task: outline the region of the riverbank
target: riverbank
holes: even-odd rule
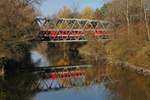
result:
[[[146,76],[150,76],[150,69],[140,66],[132,64],[128,62],[123,61],[112,58],[114,57],[108,56],[108,55],[105,51],[104,53],[104,49],[102,50],[103,49],[98,49],[100,50],[96,52],[92,52],[95,50],[95,47],[92,48],[92,46],[90,49],[86,48],[91,46],[87,45],[81,48],[80,49],[79,51],[81,56],[86,60],[89,61],[91,61],[91,57],[94,64],[96,59],[97,64],[100,66],[105,66],[107,64],[113,65],[118,67],[122,67],[121,68],[130,70],[138,74],[140,74]]]
[[[150,69],[140,67],[140,66],[133,65],[127,62],[125,62],[118,60],[114,62],[113,63],[110,59],[109,62],[110,64],[114,64],[116,66],[120,66],[122,68],[130,70],[137,73],[138,74],[140,74],[146,76],[150,76]]]

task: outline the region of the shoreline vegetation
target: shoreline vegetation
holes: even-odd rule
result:
[[[150,48],[149,44],[150,40],[150,31],[149,33],[150,25],[150,12],[149,8],[150,0],[113,0],[106,3],[101,7],[95,10],[88,6],[83,9],[83,10],[79,12],[76,6],[70,7],[66,6],[59,10],[57,14],[51,17],[56,18],[73,18],[90,19],[103,20],[107,20],[113,23],[112,30],[113,28],[112,35],[112,40],[105,44],[98,42],[94,41],[94,37],[89,37],[89,40],[87,44],[78,49],[82,57],[86,59],[91,60],[90,62],[98,62],[98,65],[102,66],[108,63],[104,58],[110,56],[112,60],[120,64],[124,64],[124,66],[132,66],[131,68],[140,72],[149,73],[150,65]],[[31,61],[29,52],[32,48],[36,46],[39,48],[41,47],[37,44],[33,44],[25,40],[26,36],[31,35],[35,35],[38,33],[39,27],[37,23],[33,23],[37,16],[39,15],[34,7],[35,4],[39,4],[43,0],[32,0],[32,2],[28,2],[31,0],[12,0],[14,1],[6,0],[1,0],[0,5],[4,5],[0,11],[0,15],[3,16],[0,22],[0,26],[6,26],[4,27],[0,27],[1,36],[0,39],[1,42],[0,47],[0,56],[4,57],[8,59],[13,59],[14,63],[13,67],[27,66],[31,67],[33,65]],[[25,41],[20,42],[20,39]],[[68,27],[64,25],[63,28]],[[48,50],[43,52],[49,52]],[[51,49],[50,48],[45,49]],[[86,49],[81,49],[84,48]]]
[[[103,11],[105,16],[104,19],[106,19],[110,21],[114,24],[113,27],[113,32],[112,30],[113,35],[112,40],[105,44],[100,43],[91,41],[93,38],[90,37],[89,40],[90,41],[87,45],[80,48],[80,53],[87,61],[94,60],[99,63],[99,66],[103,66],[104,59],[109,62],[118,66],[122,67],[126,69],[130,69],[137,73],[147,75],[145,76],[150,75],[150,48],[149,44],[150,42],[149,38],[150,20],[150,12],[149,7],[150,1],[146,0],[113,0],[107,4],[106,3],[104,7],[100,8],[105,11]],[[102,46],[99,49],[98,46]]]
[[[33,91],[34,86],[40,86],[39,81],[44,78],[44,82],[47,86],[47,83],[44,77],[39,77],[39,75],[33,75],[29,72],[22,73],[19,69],[24,68],[29,69],[30,67],[34,67],[41,62],[40,58],[37,63],[33,64],[31,57],[31,52],[32,50],[36,51],[45,56],[48,62],[48,65],[69,65],[70,63],[74,65],[79,64],[76,62],[81,61],[80,63],[87,62],[93,65],[93,67],[86,70],[87,79],[86,80],[88,85],[93,81],[97,81],[103,84],[106,78],[110,78],[110,81],[120,80],[114,83],[109,83],[105,85],[107,92],[112,93],[116,93],[120,97],[124,97],[120,100],[142,100],[143,98],[146,100],[150,100],[150,77],[149,79],[150,73],[150,0],[109,0],[101,7],[94,9],[88,6],[81,10],[79,9],[78,4],[71,7],[67,6],[67,5],[60,9],[56,14],[52,16],[47,18],[53,19],[62,18],[76,18],[80,19],[101,20],[105,20],[114,24],[111,26],[112,32],[111,40],[105,43],[96,41],[95,37],[93,37],[93,32],[86,33],[89,42],[76,44],[77,43],[48,43],[37,41],[38,42],[28,41],[28,37],[33,36],[37,36],[41,28],[35,20],[37,16],[41,16],[39,9],[40,4],[46,0],[0,0],[0,14],[1,18],[0,23],[0,97],[4,100],[29,100],[36,95],[37,91]],[[64,29],[70,27],[65,23],[58,28]],[[77,22],[72,28],[78,29],[82,28]],[[83,30],[87,29],[91,26],[84,27]],[[49,27],[57,28],[53,25]],[[111,95],[104,95],[109,97]],[[68,83],[68,80],[64,81]],[[103,28],[103,26],[99,25]],[[40,87],[44,87],[43,85]]]

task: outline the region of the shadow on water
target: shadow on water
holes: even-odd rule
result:
[[[36,92],[32,91],[34,83],[35,85],[36,83],[37,78],[33,75],[29,73],[27,75],[27,73],[25,74],[21,73],[23,74],[18,74],[11,76],[6,76],[5,79],[1,80],[0,84],[1,83],[0,87],[1,85],[0,89],[1,87],[1,98],[0,100],[31,100],[31,98],[34,94]]]

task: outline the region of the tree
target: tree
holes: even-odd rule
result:
[[[111,3],[105,3],[101,8],[97,8],[94,13],[94,18],[97,19],[107,19],[108,15],[109,8],[111,5]]]
[[[94,19],[103,19],[103,14],[100,8],[97,8],[94,13]]]
[[[84,8],[81,12],[81,18],[84,19],[93,19],[94,18],[93,14],[94,16],[94,11],[91,7],[88,7]]]
[[[34,8],[33,10],[33,6],[29,3],[29,5],[27,1],[30,1],[28,0],[1,0],[0,5],[0,13],[1,17],[0,24],[0,43],[1,41],[0,48],[0,57],[2,56],[6,57],[10,59],[14,59],[19,61],[25,57],[29,56],[29,43],[25,37],[29,35],[33,35],[37,33],[37,28],[38,28],[36,23],[34,23],[35,17],[36,19],[36,14]],[[32,2],[34,1],[38,1],[36,0],[32,0]],[[26,3],[24,2],[26,1]]]
[[[124,4],[126,4],[125,0],[112,0],[111,4],[109,8],[108,13],[109,18],[114,24],[114,25],[118,27],[118,26],[126,24],[126,18],[125,13],[126,5]]]
[[[60,17],[65,18],[70,18],[72,14],[72,9],[67,6],[64,6],[63,8],[58,11],[57,16],[57,17],[62,18]]]
[[[145,0],[145,2],[142,0],[141,1],[141,5],[143,5],[142,8],[144,5],[144,14],[145,24],[147,32],[148,41],[150,41],[150,31],[148,21],[147,15],[147,11],[146,11],[148,8],[149,7],[145,4],[149,1],[146,2]],[[149,3],[150,3],[150,2],[149,2]]]
[[[74,3],[72,7],[72,11],[71,18],[79,18],[80,16],[80,14],[78,10],[79,8],[79,4],[78,3]]]
[[[116,31],[117,35],[115,40],[111,41],[111,42],[109,45],[112,52],[112,57],[114,57],[114,59],[119,59],[130,63],[136,65],[140,66],[145,67],[150,65],[149,60],[149,53],[150,49],[148,44],[150,43],[146,40],[149,40],[150,36],[149,29],[149,24],[147,15],[147,11],[146,11],[144,6],[150,2],[146,0],[112,0],[109,12],[109,16],[112,20],[116,26]]]
[[[129,0],[126,0],[126,17],[127,23],[128,33],[128,35],[130,31],[130,27],[129,14]]]

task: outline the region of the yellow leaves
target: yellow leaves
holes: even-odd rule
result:
[[[18,20],[17,18],[16,23],[18,29],[21,28],[19,29],[24,28],[25,28],[29,26],[30,27],[31,27],[31,23],[34,21],[35,15],[34,16],[33,11],[31,7],[29,6],[25,7],[24,8],[22,7],[18,8],[18,16],[17,14]]]
[[[1,0],[0,5],[2,8],[0,10],[0,15],[2,16],[2,20],[0,20],[0,26],[2,26],[0,30],[1,34],[0,40],[4,40],[0,43],[3,45],[0,49],[1,49],[3,54],[7,54],[6,55],[9,59],[11,55],[11,58],[15,59],[20,58],[20,54],[23,57],[26,50],[24,51],[22,51],[26,48],[22,47],[22,46],[26,44],[26,40],[24,43],[20,42],[20,39],[25,38],[22,36],[34,33],[35,31],[36,26],[31,23],[33,22],[35,17],[35,13],[33,9],[30,5],[26,6],[24,6],[20,0]],[[15,47],[17,44],[18,46],[19,47]],[[18,45],[19,43],[21,45]],[[15,55],[15,58],[14,57]]]
[[[66,6],[63,7],[63,8],[58,11],[57,16],[57,17],[64,18],[69,18],[71,16],[72,12],[71,8],[70,8]]]
[[[136,27],[130,30],[130,34],[127,34],[125,30],[124,32],[123,30],[118,32],[117,30],[117,33],[121,33],[122,34],[117,34],[117,39],[116,39],[112,41],[107,46],[107,50],[112,52],[110,53],[109,53],[111,57],[114,57],[114,59],[119,59],[123,61],[129,62],[131,64],[136,65],[140,67],[147,67],[147,69],[150,65],[150,58],[147,53],[149,51],[150,51],[149,45],[146,44],[150,44],[146,42],[144,38],[145,36],[141,30],[137,30],[137,29],[139,25],[135,25],[134,23],[134,26],[131,25],[131,27]],[[141,24],[140,25],[141,27]]]
[[[59,65],[57,66],[62,65],[69,65],[69,61],[68,61],[65,59],[61,59],[63,58],[59,59],[56,63],[56,65]]]
[[[136,54],[136,56],[129,60],[131,63],[137,65],[141,67],[149,67],[150,63],[150,57],[146,54],[148,53],[145,53],[149,51],[148,47],[144,47],[140,49]]]
[[[94,17],[94,11],[91,7],[87,7],[83,9],[81,13],[81,18],[84,19],[93,19]]]
[[[59,29],[67,29],[68,27],[67,23],[61,23],[57,25]],[[69,24],[69,26],[70,26],[70,25]]]

